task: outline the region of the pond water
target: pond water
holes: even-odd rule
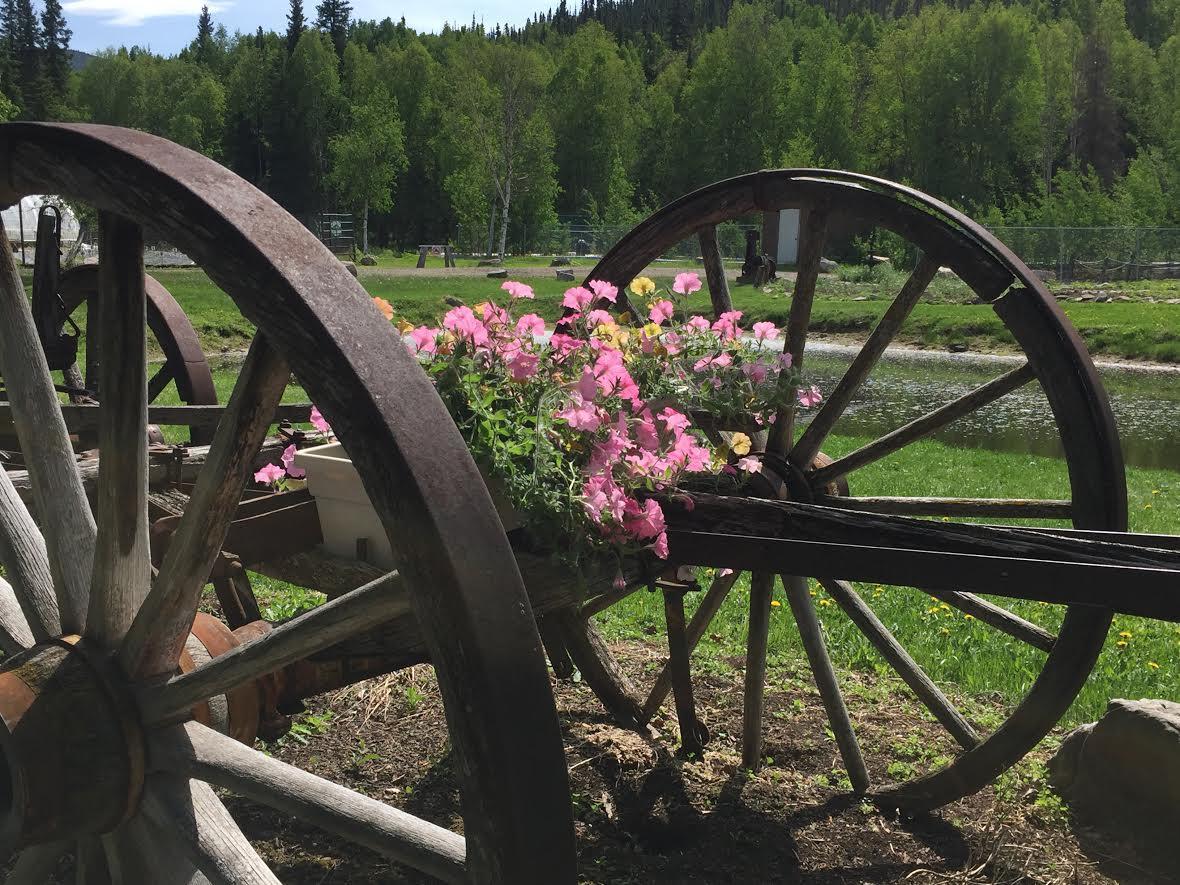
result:
[[[953,400],[1020,364],[1023,359],[927,351],[889,350],[846,411],[835,433],[877,437]],[[1128,466],[1180,470],[1180,370],[1105,365],[1099,369],[1111,402]],[[1040,387],[1033,381],[987,407],[954,422],[933,437],[948,444],[1021,453],[1061,456],[1061,450],[1053,418]],[[827,391],[833,388],[853,357],[855,349],[816,342],[808,348],[805,363],[807,378]]]

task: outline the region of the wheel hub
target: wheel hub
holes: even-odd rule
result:
[[[0,849],[15,850],[26,846],[79,835],[107,832],[129,817],[138,803],[144,779],[144,742],[134,705],[114,671],[115,665],[107,656],[90,649],[75,635],[48,641],[6,661],[0,674]]]
[[[787,458],[768,452],[762,452],[757,454],[763,468],[751,477],[750,486],[753,496],[779,500],[788,500],[800,503],[815,503],[817,496],[849,496],[849,489],[846,478],[842,477],[833,482],[820,486],[813,485],[807,474]],[[832,463],[832,459],[821,452],[816,455],[812,464],[812,469],[823,467]]]

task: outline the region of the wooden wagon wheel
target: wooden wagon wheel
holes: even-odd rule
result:
[[[6,574],[0,585],[0,639],[11,656],[0,670],[0,841],[17,852],[14,881],[41,881],[63,852],[77,850],[79,881],[175,882],[261,882],[276,881],[208,785],[234,790],[449,881],[554,883],[575,881],[573,831],[565,764],[552,696],[532,616],[510,548],[474,463],[428,380],[353,278],[307,230],[261,192],[202,155],[145,133],[104,126],[11,124],[0,127],[5,203],[28,193],[55,192],[88,202],[100,209],[102,409],[96,519],[88,508],[49,375],[7,244],[0,248],[0,359],[31,477],[40,529],[0,471],[0,551]],[[466,838],[266,756],[188,718],[195,706],[408,609],[415,613],[438,673],[463,800]],[[293,369],[347,446],[390,537],[400,570],[180,676],[200,594],[274,410]],[[200,263],[258,329],[203,470],[157,574],[149,562],[147,511],[145,304],[141,225],[148,223]]]
[[[777,494],[799,501],[893,516],[918,516],[1071,519],[1077,528],[1123,531],[1126,527],[1126,491],[1121,452],[1108,401],[1082,343],[1038,277],[985,230],[951,208],[907,187],[857,174],[819,170],[763,171],[723,181],[685,196],[650,217],[612,248],[586,278],[607,280],[620,287],[620,309],[636,311],[623,294],[624,286],[667,249],[692,236],[699,237],[715,313],[732,309],[717,245],[716,224],[743,216],[790,206],[803,208],[797,273],[784,346],[804,369],[809,320],[829,221],[842,215],[898,233],[921,250],[917,266],[813,419],[797,435],[794,406],[781,413],[766,445],[763,470],[777,479]],[[814,573],[837,604],[959,744],[962,752],[945,768],[910,782],[879,787],[875,794],[888,803],[916,808],[936,807],[978,790],[1030,750],[1056,724],[1084,683],[1106,638],[1112,615],[1105,609],[1071,605],[1056,636],[977,595],[933,590],[946,603],[990,626],[1047,653],[1041,671],[1024,699],[996,731],[984,736],[957,710],[850,584]],[[949,266],[998,313],[1028,361],[971,392],[833,462],[820,452],[821,445],[941,266]],[[855,470],[895,452],[1035,379],[1052,408],[1067,463],[1072,495],[1069,501],[970,500],[855,497]],[[742,760],[753,768],[760,762],[763,683],[772,586],[779,573],[851,783],[858,792],[870,789],[868,774],[804,578],[790,576],[790,564],[782,561],[772,572],[752,575]],[[699,748],[700,739],[692,711],[688,659],[738,575],[717,576],[689,625],[675,596],[668,602],[670,659],[644,702],[621,676],[591,629],[568,629],[567,642],[588,679],[615,714],[647,723],[676,683],[684,747]],[[614,603],[622,593],[587,602],[582,614],[592,614]],[[723,549],[690,561],[725,567]],[[851,481],[853,496],[830,484]],[[915,573],[907,585],[922,588],[922,574]]]
[[[170,384],[174,385],[180,402],[189,405],[216,405],[218,401],[211,371],[195,330],[183,309],[169,291],[153,276],[145,273],[146,313],[147,324],[165,359],[148,380],[148,403],[155,402]],[[97,304],[100,271],[98,265],[78,265],[63,272],[59,278],[58,290],[65,312],[72,315],[81,308],[85,313],[87,328],[91,328],[93,306]],[[84,379],[87,390],[98,393],[98,348],[92,340],[87,349]],[[195,444],[207,444],[211,437],[210,428],[195,426],[189,430],[190,441]]]

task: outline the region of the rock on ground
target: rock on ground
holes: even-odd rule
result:
[[[1175,843],[1180,830],[1180,704],[1164,700],[1132,700],[1114,699],[1098,722],[1081,726],[1067,735],[1056,755],[1049,761],[1050,783],[1067,800],[1076,819],[1112,837],[1127,841],[1135,851],[1154,865],[1164,864],[1180,877],[1180,862]]]

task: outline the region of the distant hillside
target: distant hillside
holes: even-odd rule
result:
[[[95,56],[89,53],[77,50],[69,49],[71,71],[79,71],[88,66]]]

